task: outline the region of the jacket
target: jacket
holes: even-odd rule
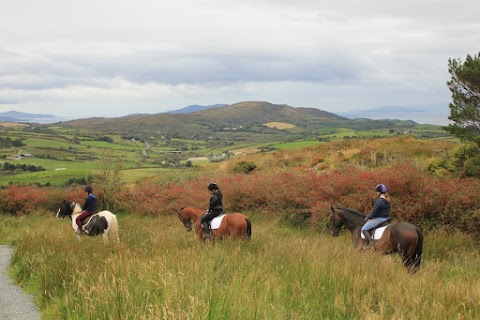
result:
[[[223,202],[222,204],[223,195],[220,190],[216,192],[212,193],[211,198],[210,196],[209,211],[219,212],[222,212],[223,210]]]
[[[97,209],[97,201],[95,195],[91,194],[89,194],[85,201],[84,205],[83,206],[82,211],[87,211],[91,213],[95,213]]]
[[[384,198],[383,197],[379,197],[375,202],[374,206],[371,213],[368,217],[368,219],[379,218],[389,218],[391,209],[390,203]]]

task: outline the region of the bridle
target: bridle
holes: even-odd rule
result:
[[[185,229],[188,231],[192,230],[192,221],[189,217],[185,218],[179,213],[178,212],[178,216],[181,221],[184,225]]]
[[[345,224],[343,223],[340,227],[336,227],[335,224],[335,213],[333,213],[330,219],[329,225],[330,227],[331,232],[333,236],[338,236],[339,232],[343,229],[345,229]]]

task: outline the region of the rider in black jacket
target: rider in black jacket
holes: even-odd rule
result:
[[[208,185],[208,189],[211,193],[209,205],[208,213],[204,215],[201,219],[201,224],[204,230],[204,237],[209,239],[210,235],[210,228],[209,224],[212,219],[222,214],[223,212],[223,206],[222,201],[223,195],[216,183],[211,183]]]

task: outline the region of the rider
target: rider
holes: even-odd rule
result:
[[[82,212],[77,216],[76,221],[78,227],[77,234],[81,234],[82,232],[82,221],[96,212],[97,208],[97,200],[94,194],[93,193],[93,189],[91,186],[87,186],[84,190],[87,196],[85,200],[84,204],[82,208]]]
[[[201,224],[204,230],[204,237],[209,239],[210,235],[210,231],[209,222],[214,218],[222,214],[223,212],[223,206],[222,201],[223,195],[216,183],[211,182],[208,186],[208,190],[210,191],[211,195],[209,203],[209,208],[207,213],[201,219]]]
[[[365,236],[367,240],[367,246],[371,246],[373,242],[372,235],[369,231],[390,219],[389,218],[391,207],[390,202],[387,195],[387,187],[383,184],[378,184],[375,188],[377,195],[377,199],[370,215],[365,218],[366,223],[362,226],[361,231]]]

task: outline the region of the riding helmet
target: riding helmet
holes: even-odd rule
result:
[[[216,183],[211,182],[208,186],[208,190],[210,191],[214,190],[218,190],[219,189]]]
[[[91,186],[87,186],[84,191],[88,193],[92,193],[93,192],[93,188]]]
[[[376,191],[382,193],[386,193],[387,191],[387,189],[385,185],[383,184],[378,184],[375,188]]]

